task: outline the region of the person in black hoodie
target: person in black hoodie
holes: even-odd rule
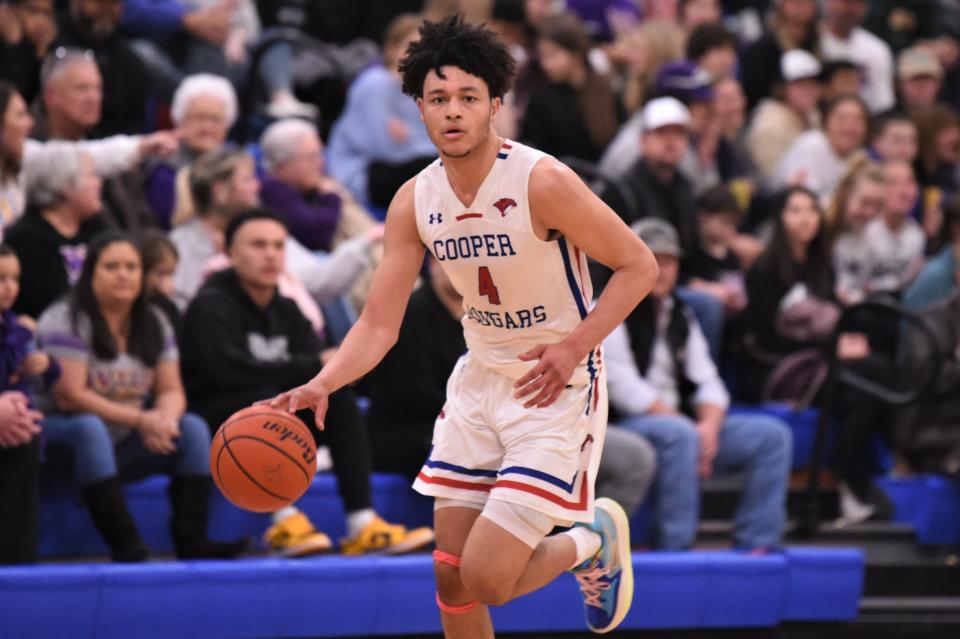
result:
[[[102,180],[97,175],[92,161],[88,155],[65,144],[62,151],[50,157],[47,170],[34,176],[28,187],[31,209],[6,232],[6,241],[16,252],[22,265],[21,294],[13,308],[14,312],[36,318],[57,299],[66,293],[79,276],[88,244],[106,225],[100,216]]]
[[[181,341],[183,377],[191,408],[203,416],[214,430],[236,411],[256,401],[273,397],[284,388],[303,384],[321,369],[323,344],[293,300],[278,295],[277,283],[284,265],[284,245],[288,232],[279,217],[265,209],[252,209],[233,218],[225,230],[225,245],[232,267],[211,275],[184,314]],[[340,543],[344,554],[383,551],[394,554],[415,549],[434,541],[432,531],[425,529],[407,531],[404,527],[383,522],[372,509],[370,482],[371,468],[369,439],[352,390],[347,388],[331,396],[326,422],[331,427],[321,432],[315,429],[312,415],[305,418],[318,442],[329,446],[347,517],[348,538]],[[274,513],[275,525],[266,533],[266,542],[277,555],[298,556],[331,548],[329,538],[315,530],[304,514],[291,506]]]
[[[458,360],[467,350],[460,319],[463,315],[462,297],[454,288],[436,260],[429,259],[429,280],[411,295],[396,344],[382,361],[366,378],[370,405],[367,419],[371,432],[374,466],[377,470],[401,473],[414,479],[429,455],[435,421],[445,403],[447,380]]]

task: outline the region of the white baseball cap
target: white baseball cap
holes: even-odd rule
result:
[[[822,67],[818,59],[806,50],[800,49],[793,49],[786,52],[782,55],[780,60],[781,74],[785,82],[791,82],[804,79],[816,78],[820,75]]]
[[[642,122],[644,130],[649,131],[672,125],[690,128],[690,113],[685,105],[674,97],[662,97],[650,101],[644,108],[642,114]]]

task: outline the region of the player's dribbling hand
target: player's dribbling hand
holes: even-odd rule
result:
[[[280,394],[273,398],[254,403],[257,405],[268,405],[272,408],[283,410],[293,414],[300,410],[310,409],[314,411],[316,427],[320,430],[324,430],[324,424],[325,414],[328,407],[328,400],[329,392],[321,385],[313,381]]]
[[[514,383],[515,397],[521,399],[531,396],[524,404],[525,408],[537,407],[544,408],[555,402],[567,385],[580,358],[562,343],[547,345],[539,345],[517,357],[523,361],[540,360],[534,367]]]

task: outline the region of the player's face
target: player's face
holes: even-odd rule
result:
[[[430,138],[441,154],[449,158],[461,158],[467,156],[486,141],[492,133],[491,123],[500,107],[500,98],[491,98],[485,80],[452,66],[443,66],[441,70],[442,78],[433,70],[426,76],[422,98],[417,101]]]

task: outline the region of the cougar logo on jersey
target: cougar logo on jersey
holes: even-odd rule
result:
[[[510,198],[502,198],[495,202],[493,206],[499,210],[502,217],[505,217],[509,208],[518,206],[517,205],[516,201]]]

